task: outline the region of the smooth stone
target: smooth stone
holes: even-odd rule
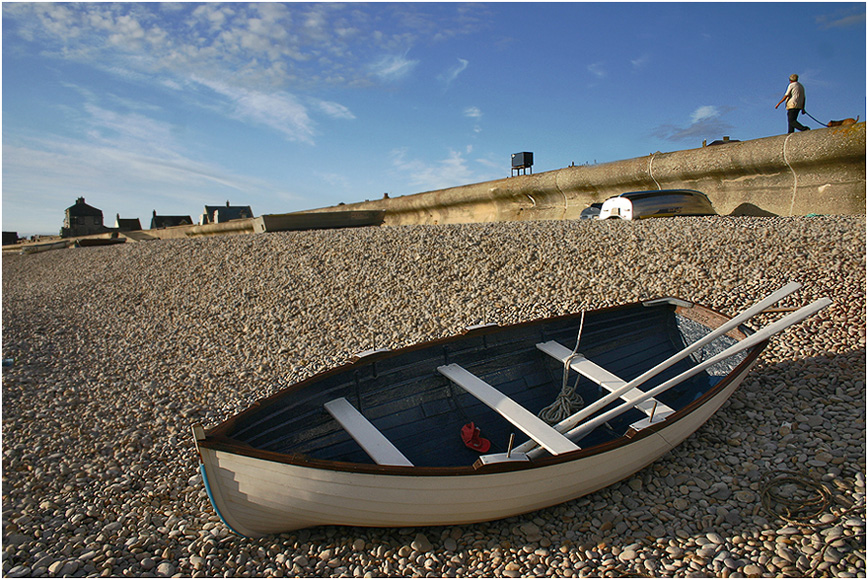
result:
[[[423,553],[431,551],[433,549],[433,545],[431,543],[425,535],[419,532],[411,544],[411,546],[413,549]]]
[[[157,572],[160,576],[169,577],[175,575],[175,567],[169,562],[163,562],[160,563],[157,567]]]
[[[21,578],[30,577],[32,573],[31,567],[20,565],[11,569],[3,575],[14,578]]]
[[[5,544],[12,545],[22,545],[33,541],[33,538],[27,535],[18,533],[13,533],[8,536]]]
[[[725,542],[721,536],[717,533],[712,532],[706,534],[706,538],[711,542],[715,544],[720,545],[724,544]]]

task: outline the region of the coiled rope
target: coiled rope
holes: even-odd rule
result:
[[[819,517],[831,503],[832,493],[827,485],[812,478],[807,478],[796,472],[786,471],[770,471],[763,475],[764,480],[761,495],[763,509],[769,514],[793,525],[807,525],[810,520]]]
[[[571,354],[565,359],[562,381],[562,387],[560,392],[553,403],[541,410],[537,415],[549,424],[553,425],[570,416],[585,406],[583,398],[575,391],[581,376],[577,376],[575,383],[570,387],[568,380],[570,368],[573,359],[579,356],[577,352],[581,339],[584,321],[585,311],[582,311],[576,345]]]
[[[832,505],[833,495],[832,491],[826,484],[808,476],[792,471],[779,470],[766,472],[763,477],[761,496],[763,510],[771,516],[779,518],[792,525],[817,529],[827,527],[854,512],[865,510],[865,499],[842,512],[834,515],[832,520],[822,523],[812,523]],[[835,536],[828,539],[815,557],[815,562],[807,574],[810,578],[825,560],[825,554],[828,548],[836,542],[846,540],[865,539],[865,532],[848,536]]]

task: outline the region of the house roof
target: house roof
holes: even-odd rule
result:
[[[219,211],[220,218],[225,221],[235,219],[250,218],[254,216],[250,206],[231,206],[227,205],[217,206],[212,206],[206,205],[204,213],[211,220],[214,216],[214,212]]]
[[[176,226],[181,225],[191,225],[193,222],[191,216],[162,216],[154,214],[151,221],[151,229]]]
[[[120,218],[119,215],[116,219],[116,227],[122,230],[128,230],[133,231],[142,229],[141,224],[139,218]]]
[[[97,208],[86,204],[83,197],[79,197],[74,205],[66,209],[67,215],[78,216],[102,216],[103,212]]]

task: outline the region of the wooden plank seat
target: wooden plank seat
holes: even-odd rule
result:
[[[502,416],[552,454],[556,455],[580,449],[577,445],[522,406],[495,388],[457,364],[450,364],[436,368],[439,372]]]
[[[572,356],[570,364],[571,369],[591,380],[612,393],[627,384],[625,381],[579,354],[574,355],[570,349],[555,341],[549,341],[535,345],[538,349],[563,363]],[[644,413],[648,418],[630,425],[637,431],[654,423],[660,422],[675,411],[652,397],[635,405],[636,409]],[[634,388],[621,395],[621,399],[628,403],[644,396],[645,392],[637,388]]]
[[[389,466],[405,466],[412,467],[413,465],[389,439],[346,399],[342,397],[325,403],[324,407],[331,415],[351,436],[377,464]]]

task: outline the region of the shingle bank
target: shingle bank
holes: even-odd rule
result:
[[[865,577],[865,219],[855,217],[687,218],[630,222],[551,221],[352,229],[184,239],[8,256],[2,260],[2,518],[2,573],[7,577],[489,577]],[[734,396],[692,437],[629,479],[578,500],[520,516],[482,524],[425,528],[318,528],[256,540],[234,537],[213,511],[199,475],[190,424],[214,425],[284,386],[346,361],[354,353],[372,348],[395,348],[451,335],[480,322],[510,323],[668,295],[688,298],[731,316],[793,279],[804,287],[779,306],[797,307],[827,295],[834,305],[774,339]],[[764,507],[764,474],[787,470],[830,487],[830,501],[805,525],[791,525],[780,517],[784,510]],[[762,315],[759,325],[779,319],[781,312]]]

